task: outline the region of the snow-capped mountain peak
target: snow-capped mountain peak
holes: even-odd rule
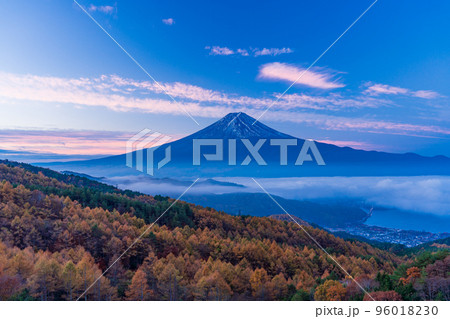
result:
[[[221,138],[230,139],[235,138],[239,139],[250,138],[264,138],[268,139],[273,138],[293,138],[293,137],[275,130],[259,122],[254,122],[257,120],[243,112],[238,113],[229,113],[224,117],[204,129],[197,132],[190,137],[195,138]]]

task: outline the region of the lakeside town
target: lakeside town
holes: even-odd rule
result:
[[[363,224],[355,224],[342,228],[328,228],[328,230],[334,233],[339,232],[345,232],[354,235],[363,237],[367,239],[382,242],[386,242],[394,244],[401,244],[407,247],[412,247],[423,244],[427,242],[433,241],[450,237],[450,233],[445,232],[443,233],[434,233],[422,231],[410,230],[406,230],[376,226],[371,226]]]

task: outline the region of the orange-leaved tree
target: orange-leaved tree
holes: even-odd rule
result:
[[[344,300],[346,294],[346,290],[340,282],[335,280],[326,280],[323,284],[318,286],[314,295],[315,300],[322,301],[339,301]]]

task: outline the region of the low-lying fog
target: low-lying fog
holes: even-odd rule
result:
[[[314,200],[325,199],[353,199],[362,200],[371,205],[423,213],[428,213],[443,216],[450,216],[450,177],[440,176],[415,176],[411,177],[318,177],[296,178],[263,178],[257,180],[268,192],[285,198]],[[150,194],[158,194],[174,196],[178,197],[190,184],[190,182],[167,179],[153,179],[148,176],[130,176],[108,179],[111,183],[116,184],[120,187],[139,191]],[[203,194],[212,193],[216,194],[240,192],[263,192],[251,178],[238,178],[219,178],[212,180],[201,180],[189,190],[189,194]]]

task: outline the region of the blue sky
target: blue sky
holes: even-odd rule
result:
[[[78,1],[178,102],[177,106],[72,0],[17,1],[0,1],[0,149],[38,150],[72,154],[119,153],[127,136],[146,127],[160,132],[178,137],[194,132],[232,111],[244,111],[257,118],[373,1],[149,1]],[[450,3],[443,1],[379,1],[259,120],[277,129],[293,135],[358,148],[402,152],[417,152],[425,155],[450,154],[450,120],[449,99],[450,49],[448,12]],[[180,106],[193,115],[200,127],[181,110]]]

